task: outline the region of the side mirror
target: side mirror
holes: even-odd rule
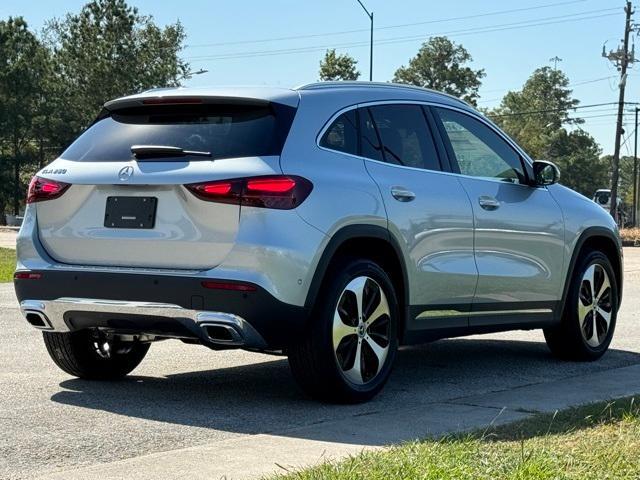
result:
[[[554,184],[558,182],[560,178],[560,172],[557,166],[552,162],[541,160],[535,160],[533,164],[534,181],[533,182],[535,186],[545,186]]]

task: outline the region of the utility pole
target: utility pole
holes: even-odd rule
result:
[[[628,66],[635,61],[634,52],[629,52],[629,36],[632,29],[631,18],[634,12],[631,1],[627,1],[625,8],[626,17],[625,24],[625,32],[622,46],[615,51],[611,51],[607,54],[603,45],[602,56],[608,59],[615,64],[620,72],[619,95],[614,152],[612,163],[612,167],[610,213],[618,223],[618,204],[617,200],[618,196],[619,167],[621,140],[623,129],[623,112],[625,101],[625,91]]]
[[[556,56],[553,57],[549,59],[549,62],[553,62],[554,66],[554,71],[556,71],[558,62],[560,62],[564,59],[562,59],[556,55]]]
[[[637,154],[638,142],[638,115],[640,108],[636,106],[635,109],[635,118],[634,141],[634,156],[633,179],[633,201],[632,222],[633,226],[637,228],[638,214],[638,158]]]
[[[373,12],[369,12],[362,2],[361,0],[357,0],[369,18],[370,20],[370,70],[369,81],[372,81],[373,63],[373,35],[374,17]]]

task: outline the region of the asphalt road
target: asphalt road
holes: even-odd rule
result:
[[[143,364],[123,382],[97,383],[75,379],[58,370],[49,359],[39,333],[28,326],[19,313],[11,285],[0,286],[0,478],[93,478],[140,478],[147,465],[156,468],[154,476],[172,478],[215,478],[223,474],[236,478],[276,470],[279,456],[302,464],[321,459],[326,452],[349,453],[364,447],[375,447],[414,437],[488,423],[497,417],[505,421],[567,402],[589,401],[589,391],[605,397],[640,391],[636,383],[640,366],[640,249],[625,250],[625,294],[611,351],[599,361],[587,364],[560,362],[549,356],[540,331],[511,333],[436,342],[425,346],[401,349],[394,374],[382,394],[368,404],[353,406],[320,405],[304,397],[293,382],[285,359],[236,351],[219,353],[171,340],[153,345]],[[501,404],[513,406],[510,413],[501,413]]]

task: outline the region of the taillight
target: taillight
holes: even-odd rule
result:
[[[280,175],[278,176],[264,176],[207,182],[185,185],[185,187],[195,195],[203,200],[216,202],[275,209],[292,209],[297,207],[306,199],[313,189],[312,183],[303,177]]]
[[[55,199],[59,197],[69,188],[70,184],[62,182],[46,179],[40,177],[34,176],[31,181],[29,186],[27,198],[27,203],[31,203]]]

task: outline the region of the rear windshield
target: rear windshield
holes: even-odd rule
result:
[[[216,105],[161,105],[131,108],[117,111],[95,123],[64,151],[61,158],[74,161],[120,161],[132,159],[131,146],[136,145],[151,145],[179,147],[185,150],[210,152],[213,158],[225,158],[276,155],[280,154],[295,113],[294,108],[272,103],[263,105],[226,104]],[[180,157],[182,161],[208,160],[208,157]]]

